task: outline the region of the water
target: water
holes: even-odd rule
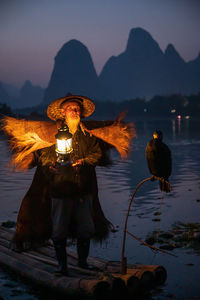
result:
[[[155,230],[169,230],[174,223],[178,221],[185,222],[199,222],[200,202],[196,201],[200,198],[200,137],[199,133],[200,121],[188,119],[190,120],[135,121],[138,138],[133,141],[131,154],[127,160],[121,161],[119,155],[113,150],[112,155],[114,163],[111,168],[103,168],[97,167],[100,200],[105,214],[119,230],[115,233],[111,233],[110,238],[101,246],[92,243],[90,255],[104,257],[111,260],[120,260],[123,231],[123,226],[129,201],[133,191],[139,182],[150,176],[145,159],[145,149],[147,141],[151,138],[152,132],[156,129],[162,130],[164,135],[164,142],[171,148],[173,159],[173,171],[170,181],[172,185],[172,193],[163,195],[158,188],[158,182],[146,182],[137,192],[132,206],[128,222],[128,230],[138,237],[144,240],[148,234]],[[126,255],[129,263],[154,264],[161,264],[166,268],[168,276],[166,283],[152,292],[152,299],[200,299],[200,289],[199,285],[200,271],[200,256],[193,250],[186,248],[177,248],[171,252],[178,257],[155,253],[131,237],[127,236],[126,247]],[[22,198],[29,186],[33,176],[34,170],[30,170],[26,173],[14,173],[4,166],[9,162],[8,147],[4,138],[0,136],[1,161],[0,166],[0,183],[1,199],[0,222],[11,220],[16,221],[18,209]],[[4,286],[4,282],[1,278],[6,276],[7,280],[13,280],[14,284],[17,281],[1,271],[0,282],[3,286],[0,290],[0,295],[6,299],[12,298],[12,289]],[[30,286],[19,283],[23,290],[20,299],[39,299],[37,295],[29,294]],[[156,212],[161,212],[159,223],[154,221]]]

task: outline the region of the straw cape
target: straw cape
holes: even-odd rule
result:
[[[33,246],[50,238],[51,234],[51,216],[50,218],[51,205],[48,182],[46,183],[40,166],[38,166],[34,175],[32,183],[28,191],[22,201],[18,215],[16,232],[13,239],[13,245],[18,249],[24,249],[26,244]],[[35,121],[20,119],[6,116],[2,118],[2,129],[7,136],[11,146],[12,154],[12,159],[9,165],[13,166],[15,171],[20,170],[25,171],[32,167],[34,152],[40,149],[47,149],[56,143],[55,135],[63,122],[61,119],[56,122],[48,121]],[[135,130],[133,124],[129,123],[127,124],[122,121],[123,114],[122,113],[116,121],[84,121],[80,123],[81,130],[97,137],[103,154],[99,165],[106,166],[110,162],[108,153],[110,148],[115,147],[118,151],[122,158],[126,158],[129,152],[131,139],[136,136]],[[94,188],[93,199],[93,217],[95,228],[95,233],[94,240],[100,241],[106,238],[111,227],[111,223],[105,217],[99,201],[97,184],[95,175],[91,184]],[[73,228],[71,236],[73,238]]]
[[[32,159],[32,154],[36,151],[40,149],[52,146],[56,142],[55,135],[61,125],[62,121],[58,120],[57,122],[47,121],[36,121],[21,119],[6,116],[2,118],[2,124],[1,128],[8,137],[13,155],[10,165],[14,167],[14,170],[22,170],[26,171],[31,165]],[[122,123],[123,113],[114,121],[82,121],[80,124],[82,131],[87,131],[91,135],[93,135],[99,139],[104,152],[113,147],[115,147],[120,154],[122,158],[126,158],[130,150],[130,143],[132,138],[136,136],[134,127],[132,123],[127,124],[123,122]]]

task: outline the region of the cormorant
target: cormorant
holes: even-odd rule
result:
[[[152,175],[163,178],[165,180],[159,181],[160,185],[160,189],[161,191],[170,192],[171,188],[168,179],[171,174],[172,168],[172,163],[171,152],[167,145],[162,142],[163,135],[161,131],[160,130],[156,130],[153,134],[153,139],[148,142],[145,152],[149,170]]]

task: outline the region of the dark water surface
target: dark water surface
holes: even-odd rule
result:
[[[164,135],[164,142],[171,148],[173,159],[173,171],[170,181],[172,185],[172,192],[168,194],[162,194],[158,187],[158,182],[147,182],[139,189],[134,200],[128,222],[128,230],[143,240],[153,231],[168,231],[175,222],[200,222],[200,197],[200,120],[185,120],[141,121],[135,122],[138,139],[133,140],[132,152],[127,160],[121,161],[119,155],[113,151],[114,166],[107,168],[97,168],[100,200],[105,214],[119,230],[115,233],[111,233],[110,238],[102,246],[93,244],[89,255],[103,257],[112,260],[120,260],[123,230],[123,226],[129,201],[133,191],[141,180],[150,176],[145,159],[145,149],[147,141],[151,139],[152,133],[156,128],[162,130]],[[166,283],[152,292],[152,299],[200,299],[200,257],[196,251],[185,247],[177,248],[172,251],[177,257],[155,253],[128,235],[126,243],[126,255],[129,263],[154,264],[161,264],[166,268],[168,276]],[[22,198],[30,185],[35,170],[31,170],[26,173],[14,173],[4,166],[9,162],[9,152],[3,136],[0,136],[0,149],[1,153],[0,170],[0,222],[11,220],[16,221],[18,209]],[[0,296],[7,299],[39,299],[37,295],[30,294],[30,287],[25,284],[17,284],[16,278],[11,278],[9,274],[0,270]],[[14,289],[8,286],[10,282],[20,290],[19,296],[12,294]],[[159,222],[154,222],[156,212],[161,213]]]

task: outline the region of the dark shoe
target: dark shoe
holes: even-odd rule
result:
[[[58,270],[54,272],[54,275],[57,277],[65,276],[69,276],[69,273],[67,269],[66,270],[60,271]]]
[[[66,241],[53,241],[54,245],[54,247],[56,255],[58,261],[58,265],[59,265],[57,273],[67,276],[66,274],[68,273],[67,266],[67,260],[66,245]]]
[[[88,269],[87,258],[89,254],[90,243],[90,239],[86,239],[81,238],[77,239],[77,246],[78,262],[78,266],[81,268]]]
[[[81,268],[93,271],[97,271],[99,269],[95,267],[87,264],[87,262],[78,262],[78,267]]]
[[[79,261],[78,263],[78,267],[85,269],[88,269],[89,266],[86,261],[83,262]]]

